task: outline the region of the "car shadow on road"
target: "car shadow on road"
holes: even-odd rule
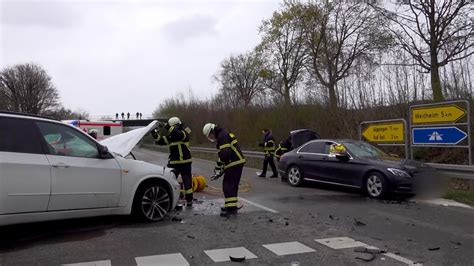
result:
[[[360,201],[360,202],[369,200],[377,202],[386,203],[388,201],[392,202],[403,203],[410,202],[413,196],[412,194],[389,194],[383,199],[372,199],[367,196],[366,193],[359,188],[334,185],[330,184],[311,182],[305,182],[302,186],[306,188],[311,188],[321,190],[328,194],[322,195],[318,195],[318,198],[330,200],[335,200],[336,198],[341,201],[352,201],[350,202]],[[297,196],[301,198],[305,196],[299,195]],[[296,190],[299,188],[295,188]]]
[[[64,220],[14,225],[0,227],[0,254],[28,248],[38,245],[42,245],[50,243],[59,243],[80,241],[84,241],[99,237],[103,237],[115,229],[125,227],[140,228],[138,227],[163,226],[169,225],[174,214],[170,214],[162,221],[154,223],[148,223],[140,222],[127,216],[110,216]]]

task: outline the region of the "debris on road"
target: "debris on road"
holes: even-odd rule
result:
[[[431,247],[427,249],[430,251],[435,251],[440,250],[440,247]]]
[[[355,218],[354,219],[354,224],[358,226],[366,226],[366,223],[363,222]]]
[[[288,226],[289,226],[289,222],[286,222],[285,225]]]
[[[173,219],[170,220],[177,222],[181,222],[183,219],[179,217],[175,217],[177,216],[171,218]]]
[[[191,235],[187,235],[187,237],[191,239],[195,239],[195,236]]]
[[[383,251],[375,247],[372,247],[367,246],[363,247],[356,247],[354,248],[354,252],[362,253],[379,254],[383,253]]]
[[[368,262],[373,261],[376,257],[376,255],[369,253],[362,253],[360,254],[355,258],[361,260]]]
[[[339,220],[339,218],[335,216],[331,215],[329,215],[329,218],[332,220],[337,220],[335,221]]]
[[[229,256],[230,260],[233,262],[244,262],[246,258],[245,259],[245,255],[244,257],[235,257]]]
[[[461,242],[455,241],[450,241],[451,243],[457,245],[457,246],[461,246],[463,244]]]
[[[273,221],[273,219],[268,219],[268,222],[272,223]]]

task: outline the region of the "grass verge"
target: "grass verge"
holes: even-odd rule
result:
[[[474,191],[470,190],[451,190],[453,189],[449,190],[445,193],[444,198],[454,200],[458,202],[470,205],[474,205]]]

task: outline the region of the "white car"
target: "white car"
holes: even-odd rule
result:
[[[146,221],[157,221],[163,219],[169,211],[175,208],[179,197],[179,185],[170,169],[140,161],[125,158],[145,134],[155,127],[156,121],[145,127],[112,137],[100,143],[76,128],[58,121],[41,117],[16,113],[0,112],[0,226],[4,225],[73,218],[109,215],[125,215],[132,214]]]

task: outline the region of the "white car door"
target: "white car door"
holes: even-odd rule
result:
[[[0,214],[7,214],[41,212],[46,211],[50,197],[51,179],[50,165],[47,159],[40,141],[40,137],[36,128],[33,120],[8,117],[0,117]]]
[[[40,132],[49,150],[47,157],[52,166],[51,170],[52,182],[51,197],[47,211],[101,208],[114,207],[118,206],[122,182],[122,173],[119,165],[115,158],[101,159],[99,155],[98,144],[83,133],[70,126],[58,123],[42,122],[36,122]]]

